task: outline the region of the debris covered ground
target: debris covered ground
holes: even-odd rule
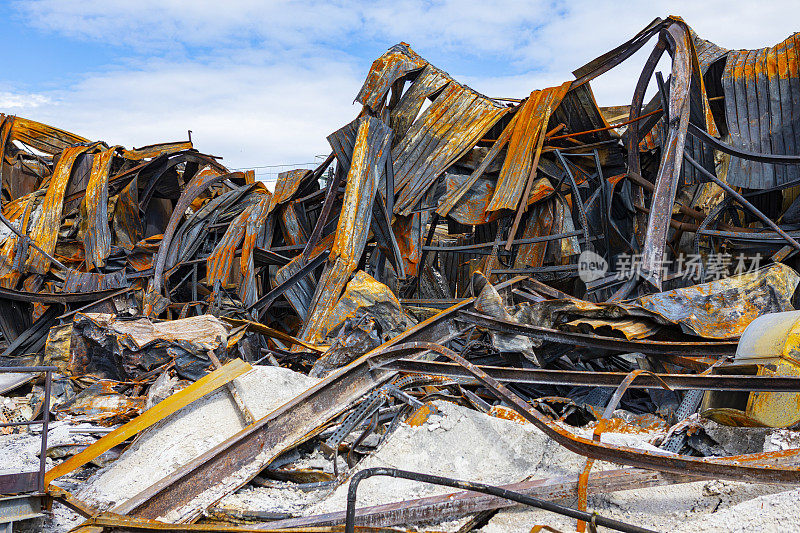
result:
[[[373,63],[358,96],[360,115],[328,137],[332,153],[317,169],[283,172],[271,191],[250,172],[230,172],[216,156],[199,153],[189,140],[126,150],[20,117],[3,115],[0,125],[2,192],[0,250],[0,524],[12,521],[4,502],[43,495],[53,510],[19,528],[91,531],[187,530],[190,523],[206,531],[362,528],[423,531],[716,531],[795,530],[800,472],[800,314],[797,297],[800,226],[800,72],[798,36],[760,50],[726,50],[698,36],[679,17],[658,18],[628,41],[573,72],[576,78],[516,100],[487,97],[456,81],[401,42]],[[598,108],[589,84],[645,46],[653,48],[628,105]],[[662,56],[672,58],[669,73],[654,72]]]

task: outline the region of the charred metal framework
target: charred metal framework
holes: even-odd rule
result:
[[[800,482],[796,451],[704,458],[675,430],[660,454],[584,438],[565,430],[561,422],[593,420],[602,429],[618,405],[637,415],[658,413],[669,426],[698,411],[703,391],[785,395],[800,394],[798,375],[773,375],[766,364],[744,375],[730,360],[747,325],[762,315],[795,309],[800,245],[800,78],[797,34],[769,49],[730,51],[703,40],[678,16],[655,20],[628,41],[574,71],[575,80],[533,91],[519,101],[488,97],[454,79],[401,42],[374,61],[355,100],[363,106],[357,117],[327,137],[332,152],[316,169],[283,172],[271,192],[249,172],[231,172],[216,157],[198,152],[189,140],[127,150],[16,116],[0,115],[0,328],[3,362],[22,372],[48,371],[46,403],[49,407],[50,371],[75,383],[86,397],[99,390],[125,400],[126,409],[106,415],[123,426],[37,480],[38,487],[89,518],[84,526],[124,530],[187,529],[216,501],[253,479],[284,452],[311,441],[338,457],[346,436],[358,431],[345,456],[355,465],[370,432],[390,433],[401,420],[425,419],[434,399],[445,398],[484,412],[503,402],[560,444],[588,458],[612,461],[630,468],[573,479],[539,480],[498,489],[414,474],[401,475],[487,492],[492,497],[463,493],[358,510],[348,505],[348,525],[388,526],[509,506],[502,497],[525,503],[571,494],[716,478],[794,484]],[[236,404],[245,428],[107,512],[89,508],[57,486],[58,478],[214,389],[224,386]],[[231,381],[249,369],[248,363],[284,366],[320,377],[320,382],[261,419],[254,419]],[[600,109],[590,83],[650,43],[653,47],[628,105]],[[143,392],[163,374],[174,374],[194,384],[142,414]],[[271,527],[325,527],[345,523],[345,512],[261,525]],[[672,59],[668,77],[654,70],[665,53]],[[74,401],[56,405],[56,411],[76,409]],[[17,487],[0,477],[0,493]],[[644,102],[650,85],[657,87],[655,98]],[[692,277],[682,267],[694,260]],[[589,520],[582,509],[570,515]]]
[[[37,493],[43,496],[46,488],[45,479],[47,440],[47,434],[50,417],[49,410],[44,409],[42,419],[38,420],[0,423],[0,428],[38,425],[42,425],[39,467],[37,471],[14,474],[6,474],[0,475],[0,494]],[[0,367],[0,374],[19,374],[30,375],[43,374],[45,386],[45,401],[49,404],[53,372],[59,370],[55,367]]]

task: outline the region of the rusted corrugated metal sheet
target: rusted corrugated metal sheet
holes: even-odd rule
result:
[[[695,31],[690,28],[690,35],[693,41],[698,61],[702,72],[705,73],[712,64],[727,54],[729,50],[719,46],[712,42],[698,36]]]
[[[336,232],[336,236],[331,253],[331,258],[338,257],[345,258],[351,261],[362,251],[368,237],[371,208],[377,191],[378,181],[386,159],[389,155],[388,149],[392,131],[383,123],[373,118],[361,119],[351,167],[348,177],[343,204]]]
[[[38,184],[39,177],[34,178],[36,183],[26,184],[22,184],[20,179],[13,179],[12,173],[17,164],[22,162],[17,157],[12,158],[7,149],[7,145],[12,142],[11,133],[15,117],[0,114],[0,176],[3,189],[8,192],[8,196],[12,199],[16,199],[22,195],[33,191]],[[43,171],[41,175],[45,175]]]
[[[529,218],[521,236],[522,240],[534,237],[549,235],[553,233],[555,201],[547,201],[539,204],[529,211]],[[547,242],[540,242],[538,243],[525,244],[519,247],[515,261],[514,268],[539,267],[543,265],[548,244]]]
[[[78,156],[91,149],[86,146],[73,146],[65,149],[61,156],[55,169],[43,201],[41,214],[30,235],[34,242],[44,250],[50,254],[54,252],[57,238],[60,227],[64,203],[64,194],[71,175],[73,164]],[[44,274],[49,270],[50,260],[34,249],[30,249],[26,264],[26,268],[33,272]]]
[[[460,199],[456,207],[449,211],[449,216],[461,224],[470,225],[476,225],[488,223],[499,218],[499,213],[492,213],[487,210],[489,203],[495,192],[495,181],[487,178],[480,178],[473,182],[469,189]],[[446,171],[444,178],[446,187],[448,192],[460,189],[464,183],[469,181],[470,176]]]
[[[487,153],[481,162],[475,169],[468,179],[463,182],[458,188],[448,190],[440,200],[440,204],[436,212],[441,216],[447,216],[461,199],[472,187],[475,183],[485,172],[508,142],[515,128],[520,116],[521,116],[518,109],[511,119],[505,126],[499,136],[494,142],[491,148]]]
[[[271,193],[258,191],[258,195],[261,199],[245,208],[231,223],[220,241],[206,260],[207,266],[206,275],[208,285],[213,287],[218,280],[225,287],[229,282],[233,267],[236,263],[235,258],[237,250],[242,250],[239,262],[241,276],[239,290],[243,303],[250,302],[251,297],[255,296],[255,281],[253,269],[252,253],[259,235],[264,229],[265,222],[268,215],[267,210],[271,201]]]
[[[24,215],[29,203],[36,198],[37,195],[33,194],[24,196],[3,204],[2,209],[4,216],[11,221],[15,221]]]
[[[94,155],[91,171],[86,189],[85,197],[81,203],[82,229],[84,236],[84,246],[87,270],[103,267],[110,252],[111,242],[111,233],[108,216],[108,178],[113,158],[118,147],[113,147],[100,152]]]
[[[189,150],[193,149],[193,145],[190,140],[185,142],[181,142],[163,143],[152,145],[130,150],[123,150],[123,157],[128,160],[137,161],[148,159],[185,150]]]
[[[572,132],[579,132],[590,131],[605,128],[608,124],[602,115],[596,102],[589,83],[585,83],[576,87],[571,87],[563,97],[560,105],[553,109],[552,124],[564,123]],[[610,131],[606,130],[580,136],[580,141],[584,143],[593,143],[607,141],[612,139]]]
[[[117,376],[124,384],[95,387],[122,399],[143,396],[155,377],[196,379],[233,353],[297,370],[337,371],[260,420],[247,419],[245,428],[127,500],[116,500],[114,512],[155,519],[170,516],[187,523],[297,445],[317,447],[319,431],[338,424],[327,444],[361,426],[350,409],[367,394],[383,402],[390,373],[443,369],[441,363],[402,358],[430,350],[459,363],[448,368],[479,379],[482,389],[511,404],[558,442],[591,457],[697,475],[793,482],[798,469],[752,467],[766,456],[704,460],[684,457],[688,446],[665,455],[578,438],[564,433],[572,418],[592,417],[580,405],[595,405],[600,387],[623,385],[608,406],[667,420],[676,414],[674,393],[666,400],[647,387],[623,398],[624,389],[646,369],[666,363],[686,368],[663,379],[704,388],[721,382],[689,372],[704,370],[736,348],[733,339],[755,315],[788,309],[800,275],[784,265],[708,284],[684,287],[694,279],[674,267],[694,247],[710,263],[716,251],[769,250],[774,261],[787,257],[784,244],[798,244],[731,188],[721,208],[712,206],[722,195],[686,183],[696,173],[683,162],[701,158],[700,175],[709,167],[710,147],[747,157],[716,140],[713,119],[722,126],[721,100],[724,50],[697,37],[680,18],[657,19],[624,44],[576,71],[576,81],[533,93],[519,105],[502,106],[453,80],[401,43],[375,62],[357,98],[364,104],[356,119],[328,137],[334,153],[313,172],[303,169],[281,174],[273,196],[248,173],[228,173],[214,158],[194,152],[189,143],[167,143],[131,150],[63,145],[66,134],[39,127],[36,142],[53,138],[61,160],[2,144],[4,214],[23,235],[0,229],[0,342],[8,353],[37,353],[36,327],[44,329],[102,295],[84,292],[123,288],[92,304],[111,314],[77,315],[76,322],[50,330],[49,354],[81,387],[83,378],[108,378],[83,369],[124,361]],[[588,82],[623,61],[656,35],[658,40],[636,85],[633,100],[609,115],[624,123],[608,126],[594,99]],[[66,266],[27,273],[20,262],[30,253],[27,235],[43,213],[53,219],[55,258]],[[459,391],[476,406],[483,405],[473,382],[447,382],[447,397],[439,379],[402,377],[390,387],[421,386],[446,401]],[[655,68],[666,51],[673,57],[666,110],[641,105]],[[640,154],[636,146],[664,112],[668,114],[658,152]],[[509,381],[522,377],[521,400],[487,374],[504,373]],[[757,376],[717,376],[748,392]],[[379,415],[369,427],[390,438],[394,423]],[[12,118],[0,125],[0,144],[11,138]],[[113,318],[134,315],[143,302],[141,313],[166,321]],[[547,406],[560,421],[556,427],[538,413]],[[369,449],[360,439],[350,446],[354,457]],[[390,346],[426,338],[439,344],[407,344],[397,351]],[[29,171],[12,187],[16,169],[24,163]],[[407,312],[426,322],[413,327],[402,316]],[[782,113],[793,97],[778,94]],[[391,405],[416,402],[397,394]],[[662,280],[673,290],[652,294]],[[448,344],[462,352],[463,360],[441,346]],[[594,251],[591,261],[576,257],[584,250]],[[464,360],[495,366],[476,369]],[[378,350],[370,349],[389,337],[395,338]],[[205,314],[237,319],[222,323]],[[686,341],[686,334],[715,340]],[[551,399],[554,390],[572,401]],[[795,458],[796,451],[769,458]],[[667,438],[667,449],[682,425]],[[612,330],[608,334],[573,329]],[[507,281],[494,288],[487,280]]]
[[[133,178],[120,192],[117,196],[112,221],[115,236],[117,245],[127,250],[133,250],[134,246],[140,239],[142,235],[142,224],[139,211],[138,190],[138,178]]]
[[[569,88],[571,82],[567,82],[559,86],[532,92],[528,99],[518,112],[519,116],[517,120],[509,142],[508,154],[499,175],[497,187],[487,210],[496,211],[503,209],[516,210],[524,193],[526,185],[531,175],[537,169],[531,169],[539,137],[545,134],[551,113],[558,108]]]
[[[66,278],[62,291],[67,293],[99,291],[111,289],[117,289],[129,286],[125,270],[123,269],[110,274],[71,271]]]
[[[298,208],[302,209],[302,206],[293,201],[290,201],[282,207],[279,213],[280,217],[281,228],[285,242],[289,245],[300,245],[308,240],[308,235],[305,229],[301,223],[297,211]]]
[[[167,271],[176,268],[196,254],[208,235],[208,228],[215,225],[221,218],[227,221],[231,220],[250,205],[257,202],[260,198],[259,191],[253,191],[264,186],[259,183],[240,187],[227,191],[216,188],[210,188],[200,194],[191,202],[198,208],[184,214],[183,219],[179,225],[169,246],[165,264]],[[233,179],[243,180],[242,173],[234,173],[227,176],[237,176]],[[207,178],[224,180],[225,176],[212,177]]]
[[[557,265],[562,264],[568,264],[570,257],[579,254],[581,250],[578,239],[574,234],[575,230],[570,207],[560,195],[555,195],[546,200],[535,205],[530,214],[527,224],[523,232],[522,239],[567,233],[569,237],[520,245],[515,262],[514,268],[541,267],[548,261]]]
[[[311,171],[307,169],[298,169],[279,173],[269,210],[270,214],[275,208],[291,199],[299,189],[304,180],[310,176]]]
[[[375,200],[379,178],[389,153],[391,138],[391,130],[379,120],[371,117],[361,118],[347,182],[343,204],[330,257],[330,262],[321,278],[304,327],[301,339],[308,342],[317,343],[323,339],[325,333],[322,329],[351,275],[357,266],[367,241],[372,215],[372,204]]]
[[[452,80],[448,75],[432,65],[427,64],[414,80],[412,86],[404,92],[398,103],[390,112],[390,122],[393,132],[393,143],[396,144],[405,137],[409,129],[419,113],[426,98],[430,97]]]
[[[168,256],[172,250],[170,249],[178,227],[183,218],[185,211],[191,203],[213,185],[222,181],[226,175],[199,175],[192,178],[184,190],[166,227],[161,245],[156,256],[152,283],[150,285],[145,296],[143,313],[147,316],[156,315],[163,311],[163,306],[169,303],[161,294],[165,279],[164,274],[167,262]]]
[[[468,88],[452,81],[412,125],[407,134],[392,150],[395,190],[398,195],[394,210],[396,214],[408,215],[437,178],[479,140],[509,109],[501,106]]]
[[[215,286],[216,282],[220,282],[223,286],[228,284],[236,252],[243,238],[246,229],[247,221],[256,209],[257,205],[250,205],[231,223],[222,238],[206,260],[207,268],[207,281],[210,286]]]
[[[328,136],[327,139],[335,155],[339,165],[338,172],[348,172],[350,167],[352,154],[355,146],[356,137],[358,129],[359,119],[355,119],[346,125]]]
[[[722,81],[725,99],[725,111],[731,144],[738,148],[760,153],[800,155],[800,129],[797,118],[800,107],[800,34],[794,34],[774,47],[755,50],[729,51]],[[797,165],[774,165],[744,160],[737,157],[732,157],[726,180],[732,185],[754,189],[769,188],[800,179],[800,172]]]
[[[241,281],[239,288],[239,295],[244,306],[248,308],[255,302],[258,296],[253,260],[253,251],[260,238],[266,234],[269,214],[269,209],[272,194],[266,191],[262,200],[254,206],[250,215],[247,219],[244,235],[242,240],[240,261]]]
[[[399,79],[409,73],[423,68],[428,63],[417,54],[405,43],[399,43],[391,48],[373,63],[364,83],[355,100],[376,111],[380,106],[391,86]]]
[[[75,134],[44,124],[28,119],[20,117],[12,117],[12,121],[10,140],[17,140],[47,154],[53,155],[58,153],[73,145],[90,142],[89,140]]]
[[[422,229],[421,218],[424,214],[418,213],[407,216],[396,216],[392,228],[394,234],[404,262],[404,268],[407,275],[412,276],[418,275],[418,268],[421,257],[421,236]]]
[[[768,312],[775,313],[792,309],[791,298],[800,281],[797,272],[783,264],[778,263],[754,272],[726,278],[708,283],[640,297],[631,302],[631,306],[639,307],[667,320],[679,324],[688,332],[707,338],[723,339],[739,337],[747,326],[757,317]]]
[[[16,235],[12,233],[5,240],[0,248],[0,286],[7,288],[14,288],[20,279],[25,248]],[[11,222],[17,225],[21,232],[27,233],[33,206],[40,201],[41,196],[36,194],[30,194],[3,205],[3,215]]]
[[[300,272],[300,270],[322,254],[328,253],[334,243],[335,233],[331,233],[320,240],[320,241],[311,251],[307,258],[301,255],[295,258],[287,264],[279,269],[275,277],[275,285],[276,287],[282,284],[292,276]],[[316,285],[311,276],[307,276],[285,291],[286,298],[303,321],[307,320],[308,310],[314,297]]]

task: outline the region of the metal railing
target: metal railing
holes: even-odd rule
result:
[[[49,411],[52,379],[52,373],[59,370],[55,366],[38,366],[36,367],[0,367],[0,373],[45,373],[45,394],[43,406],[42,420],[35,420],[19,422],[0,423],[0,428],[5,427],[42,425],[42,431],[40,455],[40,463],[38,471],[5,474],[0,474],[0,495],[15,494],[29,492],[45,493],[45,487],[44,481],[46,466],[47,436],[50,417]]]

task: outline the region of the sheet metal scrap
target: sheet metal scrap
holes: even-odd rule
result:
[[[500,173],[494,195],[487,209],[493,211],[504,209],[516,210],[522,198],[528,182],[535,173],[531,171],[531,167],[539,162],[535,155],[542,150],[537,145],[539,139],[545,136],[548,121],[553,110],[558,107],[570,85],[568,81],[560,86],[533,92],[522,106],[509,141],[508,153]]]
[[[20,117],[0,114],[0,348],[3,365],[55,364],[53,408],[59,417],[115,423],[137,416],[157,382],[203,383],[229,360],[275,365],[322,377],[315,386],[128,501],[115,502],[113,521],[165,518],[184,523],[200,518],[210,504],[244,485],[285,452],[319,448],[332,433],[352,464],[368,453],[371,433],[388,438],[413,407],[438,397],[487,413],[502,399],[557,442],[579,454],[661,472],[607,482],[613,487],[685,481],[701,476],[798,484],[796,451],[712,459],[698,457],[711,448],[686,437],[686,419],[701,409],[702,390],[712,390],[718,421],[753,424],[755,410],[742,408],[741,393],[769,399],[771,413],[800,391],[795,378],[731,363],[740,336],[754,319],[795,309],[798,280],[798,151],[796,35],[769,49],[729,51],[701,38],[680,17],[656,19],[628,41],[574,71],[575,79],[513,99],[488,97],[459,82],[401,42],[373,62],[355,99],[362,106],[355,118],[327,136],[332,152],[317,168],[283,171],[271,191],[247,172],[230,172],[217,158],[198,152],[188,140],[130,149],[94,140]],[[613,400],[628,417],[646,417],[671,430],[664,455],[582,438],[563,427],[595,423],[611,399],[610,387],[629,384]],[[652,47],[628,105],[599,108],[590,83],[650,43]],[[353,415],[393,377],[424,372],[438,377],[398,380],[403,385],[354,427]],[[490,507],[467,496],[461,507],[430,500],[425,511],[463,513]],[[31,377],[4,384],[4,393],[38,394]],[[672,56],[668,76],[655,72],[664,52]],[[648,103],[643,97],[654,76],[659,93]],[[79,510],[86,508],[64,496],[61,500]]]
[[[303,340],[314,342],[320,342],[326,333],[323,329],[351,275],[356,269],[367,242],[372,213],[372,205],[375,200],[380,178],[384,168],[391,139],[391,133],[388,127],[379,120],[370,117],[361,119],[354,148],[340,215],[328,264],[321,278],[312,302],[302,336]]]
[[[795,131],[796,120],[790,111],[800,102],[797,98],[798,90],[797,81],[800,75],[797,57],[798,35],[794,34],[774,47],[757,50],[730,51],[726,55],[722,81],[726,119],[731,145],[756,152],[795,155],[800,155],[800,132]],[[775,166],[733,157],[728,172],[728,181],[731,185],[753,189],[771,188],[798,181],[800,175],[796,166]]]

